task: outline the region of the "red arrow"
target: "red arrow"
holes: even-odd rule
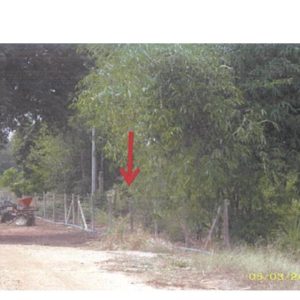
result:
[[[128,136],[128,153],[127,168],[127,172],[124,168],[120,168],[120,172],[121,174],[124,178],[128,185],[129,186],[130,186],[137,176],[139,174],[140,170],[139,168],[133,171],[133,149],[134,137],[134,133],[133,131],[129,131]]]

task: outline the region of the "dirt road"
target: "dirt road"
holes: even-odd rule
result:
[[[63,290],[93,289],[112,290],[153,290],[153,288],[142,283],[139,278],[131,277],[121,273],[111,272],[101,268],[101,264],[122,254],[112,252],[83,249],[79,247],[87,242],[91,237],[80,231],[64,227],[39,222],[38,226],[34,227],[19,227],[0,224],[0,289],[17,290],[42,290],[46,289]],[[134,255],[145,255],[142,253],[137,253]]]

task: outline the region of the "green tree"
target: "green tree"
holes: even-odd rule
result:
[[[23,133],[27,127],[31,130],[25,133],[26,135],[35,133],[31,129],[31,127],[39,127],[40,122],[47,123],[49,128],[59,128],[60,130],[67,126],[68,117],[73,113],[69,106],[74,100],[75,87],[79,80],[85,75],[88,70],[90,63],[85,55],[77,53],[75,45],[64,45],[24,44],[4,44],[0,46],[0,89],[1,93],[0,106],[0,142],[5,141],[10,131],[21,128]]]
[[[261,121],[261,115],[254,110],[247,114],[243,112],[245,104],[239,90],[235,87],[231,70],[218,47],[209,45],[117,45],[105,47],[92,46],[88,50],[95,58],[97,68],[81,81],[81,91],[77,105],[81,115],[86,121],[87,126],[96,126],[102,135],[106,137],[106,156],[121,166],[126,165],[126,142],[128,129],[134,130],[136,135],[135,154],[135,164],[141,167],[141,172],[129,191],[138,201],[141,208],[152,205],[153,216],[159,211],[163,214],[171,214],[183,228],[197,226],[201,215],[204,223],[213,214],[218,204],[224,197],[228,197],[230,188],[234,180],[238,177],[240,153],[244,153],[243,160],[249,159],[249,144],[264,143]]]
[[[240,90],[245,100],[243,110],[247,113],[249,106],[253,111],[260,112],[266,120],[261,123],[266,141],[263,146],[253,145],[250,150],[252,154],[251,166],[247,166],[241,174],[239,187],[231,199],[235,199],[235,214],[241,215],[241,220],[236,228],[241,229],[240,236],[245,236],[245,232],[250,232],[249,228],[257,228],[251,234],[250,240],[254,241],[259,235],[265,238],[281,223],[288,211],[284,209],[278,213],[278,208],[292,203],[293,199],[298,198],[299,190],[299,124],[299,83],[300,49],[298,45],[261,44],[257,45],[227,45],[224,49],[226,53],[230,55],[230,64],[233,70],[236,85]],[[249,178],[254,183],[249,185]],[[248,186],[249,197],[246,193]],[[252,168],[253,172],[249,173]]]
[[[13,159],[11,143],[6,145],[5,146],[1,151],[0,149],[0,174],[4,172],[5,170],[10,168],[11,167],[15,167],[15,164]]]
[[[24,173],[19,171],[15,168],[12,167],[4,171],[4,172],[0,177],[0,186],[3,187],[7,187],[19,197],[23,195],[30,194],[32,191],[32,187],[29,181],[24,178]]]

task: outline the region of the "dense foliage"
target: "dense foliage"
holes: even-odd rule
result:
[[[11,117],[1,123],[2,133],[6,132],[8,128],[17,130],[11,143],[19,172],[14,169],[6,170],[1,180],[9,185],[7,178],[24,184],[14,185],[26,192],[37,192],[52,190],[87,193],[90,188],[90,127],[96,127],[98,157],[104,157],[104,165],[98,160],[98,165],[105,173],[104,186],[106,190],[113,186],[119,191],[115,206],[116,215],[127,214],[129,207],[134,207],[135,215],[145,227],[167,233],[175,241],[204,236],[218,207],[226,199],[230,199],[230,232],[235,241],[244,240],[251,243],[276,241],[295,250],[300,242],[297,232],[300,223],[299,206],[299,171],[300,47],[295,45],[96,45],[80,46],[77,52],[67,47],[63,49],[78,63],[78,68],[66,65],[67,72],[60,72],[61,76],[74,74],[63,86],[51,86],[60,79],[51,73],[40,78],[42,88],[38,90],[31,86],[24,90],[18,84],[14,83],[24,96],[24,105],[15,113],[8,106],[21,101],[19,96],[9,97],[1,105],[10,112]],[[135,166],[140,167],[141,173],[129,188],[120,181],[119,168],[126,165],[127,132],[134,129],[135,135]],[[71,62],[66,57],[53,54],[53,60],[58,63]],[[61,88],[62,92],[54,98],[48,94]],[[22,76],[28,81],[32,73],[29,69]],[[86,70],[81,66],[83,61],[89,68],[88,74],[82,78]],[[43,70],[49,65],[36,61]],[[59,131],[53,129],[53,124],[64,129]],[[101,198],[100,207],[106,205]],[[12,51],[11,60],[16,60]],[[29,130],[36,132],[28,136]],[[23,140],[30,140],[29,146]],[[21,68],[17,62],[15,68]]]

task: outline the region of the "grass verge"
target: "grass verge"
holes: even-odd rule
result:
[[[233,290],[237,289],[262,290],[291,290],[300,289],[300,263],[289,257],[289,255],[280,252],[271,247],[250,248],[245,246],[235,248],[229,251],[219,250],[210,255],[199,253],[184,252],[176,250],[172,244],[161,239],[155,239],[149,235],[141,231],[134,234],[124,235],[122,241],[113,235],[108,235],[99,242],[97,242],[97,248],[103,250],[132,250],[122,252],[113,259],[106,261],[104,265],[101,262],[101,267],[111,271],[120,271],[143,277],[145,282],[154,286],[164,288],[195,289],[210,289]],[[154,255],[140,255],[141,251],[145,251],[154,253]]]

